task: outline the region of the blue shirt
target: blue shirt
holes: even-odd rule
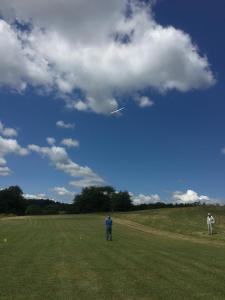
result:
[[[112,219],[111,218],[107,218],[105,221],[105,224],[107,228],[111,228],[112,226]]]

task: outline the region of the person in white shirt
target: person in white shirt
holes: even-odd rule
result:
[[[207,219],[208,233],[210,235],[214,234],[213,233],[213,225],[215,221],[214,220],[213,216],[209,213],[208,214]]]

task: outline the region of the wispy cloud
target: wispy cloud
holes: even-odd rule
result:
[[[11,170],[6,166],[4,166],[0,165],[0,176],[7,176],[11,174]]]
[[[12,137],[17,136],[18,133],[17,132],[14,128],[9,128],[4,126],[2,122],[0,120],[0,134],[1,134],[6,137]]]
[[[47,137],[46,139],[47,143],[51,146],[55,144],[56,141],[55,138],[51,137]]]
[[[75,192],[70,191],[64,187],[56,187],[51,190],[57,194],[57,195],[62,196],[74,196],[75,194]]]
[[[70,159],[65,149],[66,148],[56,146],[46,147],[42,147],[33,144],[28,146],[28,150],[35,152],[43,157],[47,157],[51,162],[54,167],[58,170],[62,171],[72,177],[76,177],[79,180],[83,181],[87,183],[87,185],[91,185],[96,182],[100,182],[104,183],[104,180],[94,172],[93,173],[92,169],[86,166],[81,166]]]
[[[33,194],[29,194],[25,193],[24,195],[23,193],[23,197],[27,199],[32,199],[41,200],[41,199],[45,200],[48,199],[53,200],[55,199],[52,199],[45,194],[46,193]]]
[[[135,100],[137,103],[141,108],[150,107],[154,105],[154,103],[149,97],[145,96],[137,96],[135,99]]]
[[[75,124],[69,123],[65,123],[64,121],[60,120],[61,121],[57,121],[56,125],[58,125],[56,126],[60,128],[71,129],[75,127]]]
[[[67,139],[63,139],[61,142],[61,144],[62,144],[67,147],[71,148],[72,147],[79,147],[79,141],[76,140],[71,138],[65,138]]]
[[[100,186],[104,184],[105,182],[101,177],[97,176],[90,176],[79,180],[71,181],[70,180],[70,185],[78,188],[83,188],[89,186]]]

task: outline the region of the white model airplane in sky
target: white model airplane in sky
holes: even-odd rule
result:
[[[126,108],[124,107],[121,108],[111,112],[110,114],[114,114]]]

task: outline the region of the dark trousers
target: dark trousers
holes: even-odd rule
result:
[[[106,227],[106,240],[110,240],[111,242],[112,238],[112,227]]]

